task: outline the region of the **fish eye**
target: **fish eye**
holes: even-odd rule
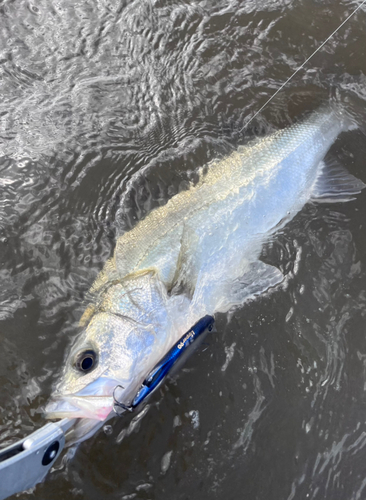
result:
[[[95,368],[95,367],[97,363],[97,357],[95,351],[91,349],[80,352],[77,356],[75,363],[75,367],[80,371],[85,373],[90,371]]]

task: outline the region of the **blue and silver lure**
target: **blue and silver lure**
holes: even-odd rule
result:
[[[114,406],[114,410],[117,414],[121,414],[121,410],[131,412],[141,405],[161,384],[165,380],[168,375],[172,375],[178,372],[179,370],[202,342],[208,333],[213,330],[214,318],[209,314],[202,318],[187,332],[178,340],[168,352],[156,365],[150,372],[141,385],[136,395],[130,405],[126,405],[119,401],[116,396],[116,390],[119,388],[124,389],[120,386],[116,386],[113,394]]]

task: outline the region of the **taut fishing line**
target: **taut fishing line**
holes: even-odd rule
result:
[[[364,4],[366,4],[366,0],[363,0],[361,4],[332,32],[320,45],[294,72],[275,92],[261,107],[247,122],[243,127],[240,132],[244,130],[249,124],[273,99],[295,76],[313,57],[316,53],[320,51],[325,44],[354,16],[359,9],[361,9]]]

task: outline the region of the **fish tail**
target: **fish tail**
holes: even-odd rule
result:
[[[355,118],[348,108],[343,105],[337,104],[333,106],[332,110],[334,114],[336,119],[339,120],[341,129],[343,131],[349,131],[354,130],[359,128],[359,124],[357,122]]]
[[[349,131],[359,129],[366,135],[366,112],[363,110],[363,115],[361,114],[364,107],[360,100],[354,95],[347,92],[341,92],[343,93],[336,92],[336,96],[330,101],[330,106],[336,117],[340,121],[343,131]]]

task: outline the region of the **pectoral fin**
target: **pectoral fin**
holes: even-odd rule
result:
[[[199,258],[197,250],[199,243],[199,237],[195,231],[194,231],[186,225],[184,225],[182,234],[180,251],[175,274],[172,284],[171,291],[174,294],[183,293],[190,298],[193,296],[199,270]]]
[[[311,200],[318,202],[328,203],[335,202],[345,202],[353,200],[356,194],[360,193],[365,186],[363,182],[349,173],[336,161],[332,161],[330,162],[321,162],[319,168],[319,174],[313,186]]]
[[[169,290],[175,274],[181,248],[181,242],[183,230],[183,226],[177,226],[165,234],[151,249],[144,259],[141,260],[138,267],[139,270],[150,269],[156,269],[160,279]]]

